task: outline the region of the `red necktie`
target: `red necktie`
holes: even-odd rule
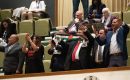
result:
[[[75,55],[80,43],[79,40],[75,47],[72,54],[72,61],[75,61]]]

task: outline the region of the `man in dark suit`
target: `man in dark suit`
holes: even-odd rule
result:
[[[95,68],[103,68],[107,66],[107,63],[105,62],[106,58],[105,49],[106,51],[105,43],[104,45],[100,45],[100,43],[98,43],[98,40],[97,42],[95,38],[94,44],[92,50],[92,63],[93,61],[92,67]],[[101,29],[97,32],[99,33],[95,36],[99,38],[100,38],[101,41],[104,41],[106,37],[106,30],[105,29]],[[108,56],[107,55],[107,57],[108,57]]]
[[[66,71],[67,70],[73,70],[86,69],[90,68],[90,56],[91,50],[94,40],[94,39],[88,31],[87,32],[86,26],[81,24],[78,30],[77,36],[78,35],[80,36],[79,40],[74,40],[76,41],[70,40],[67,42],[69,46],[68,48],[68,52],[66,57],[65,66],[64,65]],[[81,38],[83,41],[80,41]],[[76,49],[77,47],[77,51]]]
[[[108,48],[105,52],[109,54],[110,58],[109,64],[108,67],[115,67],[126,66],[127,64],[128,55],[127,51],[127,47],[126,42],[127,36],[129,32],[129,28],[128,25],[127,25],[120,20],[122,19],[115,18],[117,19],[113,19],[112,23],[112,27],[113,31],[110,31],[107,33],[105,42],[101,42],[99,39],[98,41],[102,44],[106,43],[105,44],[105,46]]]
[[[18,42],[19,39],[17,35],[15,34],[13,34],[9,37],[7,46],[3,47],[4,46],[0,46],[0,51],[6,52],[5,53],[5,58],[3,63],[4,65],[3,64],[4,72],[5,75],[9,75],[17,73],[22,73],[22,69],[24,61],[24,54],[22,53],[20,44]]]
[[[64,71],[64,64],[66,56],[67,50],[68,47],[66,43],[62,40],[59,42],[58,42],[57,46],[56,43],[53,39],[50,43],[51,44],[51,48],[48,50],[48,54],[52,55],[50,67],[52,72],[59,71]]]

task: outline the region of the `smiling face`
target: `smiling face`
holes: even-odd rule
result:
[[[113,19],[112,24],[112,29],[115,31],[121,26],[122,22],[120,19]]]

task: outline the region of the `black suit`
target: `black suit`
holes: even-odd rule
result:
[[[62,53],[58,54],[54,54],[54,49],[49,49],[48,52],[50,55],[53,55],[51,59],[51,62],[50,67],[52,71],[52,72],[57,71],[64,71],[64,65],[67,51],[68,46],[64,41],[60,41],[56,47],[56,51],[57,50]]]
[[[65,70],[74,70],[85,69],[90,68],[90,64],[91,60],[90,62],[90,56],[91,50],[94,40],[90,33],[86,31],[84,34],[86,35],[89,41],[87,45],[89,45],[85,47],[81,47],[79,53],[79,60],[75,62],[72,61],[72,57],[73,49],[74,48],[78,41],[68,41],[69,47],[66,59],[65,64],[64,68],[65,66]]]
[[[19,43],[15,43],[11,49],[9,51],[9,47],[11,46],[7,45],[6,47],[0,47],[0,51],[5,51],[5,58],[3,64],[5,65],[3,66],[5,75],[15,74],[17,70],[18,71],[21,73],[22,73],[22,69],[24,61],[24,55],[21,50],[21,47]]]
[[[103,55],[102,54],[103,61],[98,63],[98,62],[95,61],[96,55],[98,48],[99,44],[101,46],[95,39],[94,44],[92,50],[92,67],[95,68],[103,68],[108,66],[109,60],[109,54],[108,54],[105,52],[107,48],[108,47],[104,46]]]

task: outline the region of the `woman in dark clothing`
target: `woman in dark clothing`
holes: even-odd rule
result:
[[[100,19],[102,16],[102,9],[106,7],[107,6],[100,1],[102,0],[92,0],[92,4],[89,9],[89,14],[88,18],[91,19],[96,18]]]
[[[33,36],[31,40],[31,38],[28,33],[26,36],[26,39],[28,43],[28,47],[26,47],[26,44],[24,44],[22,49],[24,53],[25,52],[26,53],[26,57],[25,60],[26,64],[25,69],[25,73],[35,73],[44,72],[44,68],[42,60],[43,60],[44,50],[44,48],[41,44],[41,42],[40,37],[36,36]]]
[[[6,42],[8,41],[8,37],[9,38],[11,34],[16,34],[16,24],[15,23],[11,23],[10,19],[5,19],[1,22],[0,29],[0,38],[1,38]]]

